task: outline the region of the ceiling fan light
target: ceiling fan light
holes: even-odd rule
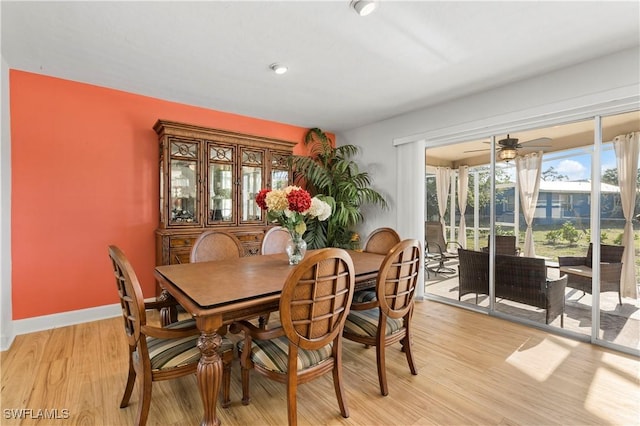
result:
[[[360,16],[367,16],[375,10],[377,6],[376,2],[371,0],[352,0],[350,5],[356,12]]]
[[[501,160],[503,160],[507,161],[512,160],[516,157],[517,153],[516,149],[510,148],[504,148],[500,151],[499,156]]]

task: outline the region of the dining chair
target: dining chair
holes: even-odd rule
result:
[[[195,241],[190,254],[190,262],[192,263],[208,261],[223,260],[242,257],[244,254],[244,250],[240,241],[232,234],[224,231],[214,230],[210,230],[202,233]]]
[[[411,320],[413,312],[415,291],[417,286],[419,269],[421,266],[422,252],[420,244],[416,239],[408,239],[400,242],[393,247],[386,256],[377,277],[376,292],[376,300],[359,304],[352,303],[351,309],[344,326],[343,336],[347,339],[367,345],[376,347],[376,358],[380,389],[383,396],[388,395],[385,361],[385,348],[399,341],[405,353],[410,370],[414,376],[418,373],[414,362],[412,350]]]
[[[244,250],[240,241],[232,234],[224,231],[216,230],[210,230],[202,233],[195,241],[190,254],[190,262],[192,263],[212,261],[216,261],[239,258],[244,256]],[[264,313],[256,316],[263,327],[268,321],[268,313]],[[225,335],[228,327],[225,325],[218,330],[218,334]],[[232,282],[227,285],[233,285]]]
[[[289,425],[297,425],[297,386],[332,371],[335,391],[342,417],[347,418],[349,414],[342,383],[342,329],[352,301],[355,278],[353,263],[348,253],[342,249],[326,248],[308,254],[289,274],[285,281],[279,304],[281,326],[268,329],[261,329],[246,321],[234,324],[245,333],[245,338],[237,343],[241,363],[243,402],[246,406],[250,400],[249,377],[252,370],[268,378],[287,385],[287,408]]]
[[[150,407],[153,382],[187,376],[196,372],[201,353],[197,343],[200,333],[192,319],[175,322],[166,327],[155,327],[147,323],[146,309],[158,309],[159,304],[145,302],[139,281],[132,266],[120,248],[110,245],[108,251],[111,259],[124,321],[124,329],[128,344],[129,371],[124,393],[120,405],[120,409],[128,406],[137,376],[141,378],[138,410],[135,424],[141,426],[146,424]],[[223,372],[222,407],[229,407],[230,371],[233,356],[233,341],[223,336],[218,350],[223,362]]]
[[[290,235],[287,229],[281,226],[276,226],[269,229],[265,234],[262,240],[260,252],[262,255],[277,254],[286,252],[285,248],[290,238]]]
[[[363,251],[379,254],[386,255],[392,247],[402,240],[399,235],[394,229],[387,227],[380,227],[371,232],[365,241]],[[375,287],[376,279],[375,277],[358,285],[365,288],[354,293],[353,303],[361,303],[375,300],[376,294]]]
[[[386,255],[391,248],[396,244],[401,241],[401,239],[397,232],[393,229],[388,227],[381,227],[383,228],[378,228],[371,232],[365,241],[363,251],[368,252]]]

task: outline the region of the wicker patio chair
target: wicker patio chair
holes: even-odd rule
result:
[[[496,251],[495,249],[496,254],[518,256],[520,255],[520,248],[516,246],[516,237],[511,235],[495,235]],[[483,251],[489,252],[491,237],[489,236],[487,241],[488,245],[482,248],[482,252]]]
[[[495,255],[495,298],[502,298],[540,308],[545,310],[545,323],[549,325],[556,317],[561,316],[561,327],[564,326],[565,291],[568,277],[564,275],[558,279],[548,279],[546,275],[547,268],[544,259],[504,255]],[[477,305],[479,294],[489,295],[489,253],[485,252],[459,249],[459,300],[464,294],[475,293]]]
[[[622,306],[620,286],[622,267],[622,258],[624,250],[623,246],[608,245],[600,244],[600,292],[606,292],[613,291],[618,293],[619,302]],[[558,256],[558,262],[561,272],[568,274],[568,279],[567,286],[587,293],[592,294],[592,244],[590,242],[586,256]]]

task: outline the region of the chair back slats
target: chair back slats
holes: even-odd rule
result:
[[[226,232],[213,230],[203,232],[194,243],[190,255],[190,263],[231,259],[241,257],[244,252],[241,242],[233,235]]]
[[[109,246],[109,255],[112,262],[124,323],[125,330],[130,348],[135,348],[140,339],[141,326],[146,324],[146,314],[144,306],[144,300],[139,282],[132,266],[122,251],[117,246]]]
[[[363,251],[368,252],[386,255],[391,248],[401,240],[397,232],[391,228],[383,227],[375,230],[368,236],[364,244]]]
[[[393,247],[383,262],[378,277],[377,290],[377,297],[381,310],[385,315],[395,319],[404,317],[413,307],[414,299],[422,257],[422,250],[419,242],[414,239],[408,239],[400,242]]]
[[[286,252],[286,245],[290,238],[290,235],[286,228],[277,226],[268,230],[265,234],[262,241],[261,246],[261,254],[264,255],[284,253]]]
[[[340,334],[353,297],[355,279],[353,269],[353,263],[347,252],[341,249],[329,248],[320,250],[306,257],[288,276],[284,285],[280,301],[280,317],[286,337],[295,345],[303,349],[312,350],[320,348],[335,340]]]

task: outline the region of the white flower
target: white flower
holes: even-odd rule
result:
[[[321,221],[326,220],[331,214],[331,208],[329,204],[323,201],[316,197],[311,198],[311,206],[309,210],[305,213],[313,217],[317,217]]]

